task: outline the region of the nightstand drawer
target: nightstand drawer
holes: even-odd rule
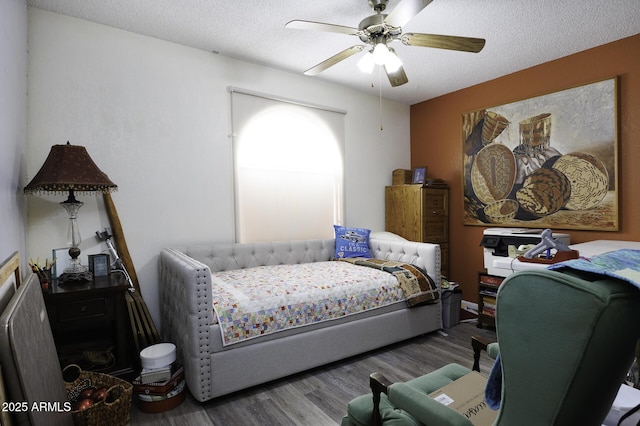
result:
[[[60,303],[58,306],[58,319],[60,322],[73,321],[81,319],[94,318],[104,316],[107,314],[107,304],[105,298],[98,298],[94,299],[90,299],[64,303]]]

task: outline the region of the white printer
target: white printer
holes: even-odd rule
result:
[[[536,245],[542,241],[541,235],[544,229],[512,228],[488,228],[484,230],[482,240],[480,244],[484,249],[484,266],[487,270],[488,274],[505,277],[518,270],[526,269],[545,268],[547,264],[525,263],[519,262],[513,254],[514,248],[529,245]],[[558,239],[568,246],[570,243],[570,235],[561,233],[553,233],[553,238]],[[523,264],[522,268],[515,266],[514,263]],[[509,251],[509,246],[513,246],[511,257]]]

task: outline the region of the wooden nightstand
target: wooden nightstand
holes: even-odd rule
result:
[[[131,332],[125,299],[128,286],[122,274],[115,272],[109,276],[97,277],[94,281],[77,284],[58,285],[56,280],[47,290],[42,291],[60,363],[62,367],[72,363],[80,365],[83,369],[104,372],[124,378],[133,377],[136,356],[131,351]]]

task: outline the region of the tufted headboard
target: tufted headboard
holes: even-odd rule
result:
[[[335,250],[335,243],[333,239],[328,240],[309,240],[254,243],[220,243],[208,245],[181,247],[175,248],[190,257],[199,261],[208,266],[212,272],[249,268],[258,266],[284,264],[297,264],[331,260]]]
[[[332,260],[335,250],[335,239],[326,239],[324,240],[307,240],[252,243],[217,243],[206,245],[200,245],[177,247],[175,249],[208,266],[212,272],[240,269],[265,265],[288,264],[297,264]],[[440,271],[440,250],[438,244],[422,243],[400,240],[395,240],[371,238],[369,244],[372,257],[381,259],[399,261],[416,265],[425,269],[439,286],[440,280],[440,274],[435,271]]]

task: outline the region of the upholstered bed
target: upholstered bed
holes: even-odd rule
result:
[[[379,233],[379,239],[373,233],[369,243],[371,257],[414,265],[428,274],[435,294],[434,301],[410,307],[406,300],[390,299],[368,310],[356,310],[321,321],[302,322],[291,328],[280,328],[267,332],[252,330],[233,333],[234,322],[225,325],[225,317],[235,315],[234,306],[223,308],[214,299],[223,299],[235,289],[214,297],[214,293],[226,285],[223,279],[246,279],[244,270],[261,270],[263,265],[300,265],[325,262],[341,268],[368,268],[345,262],[331,261],[336,251],[335,239],[244,244],[225,243],[169,248],[163,249],[160,255],[160,296],[163,340],[176,343],[179,359],[184,365],[188,388],[197,400],[204,401],[348,357],[439,329],[442,325],[440,290],[440,247],[435,244],[410,242]],[[274,317],[267,309],[256,311],[261,324]],[[298,315],[297,319],[306,318],[310,303],[302,301],[299,305],[308,310]],[[337,305],[350,304],[346,301],[358,296],[345,296]],[[385,297],[390,291],[388,281],[383,284]],[[247,337],[234,340],[233,336],[247,333]],[[372,289],[368,289],[370,299],[380,299],[377,295],[371,296]],[[322,309],[329,312],[328,304],[322,303]],[[363,274],[386,273],[370,270]],[[255,291],[261,292],[260,284]]]

